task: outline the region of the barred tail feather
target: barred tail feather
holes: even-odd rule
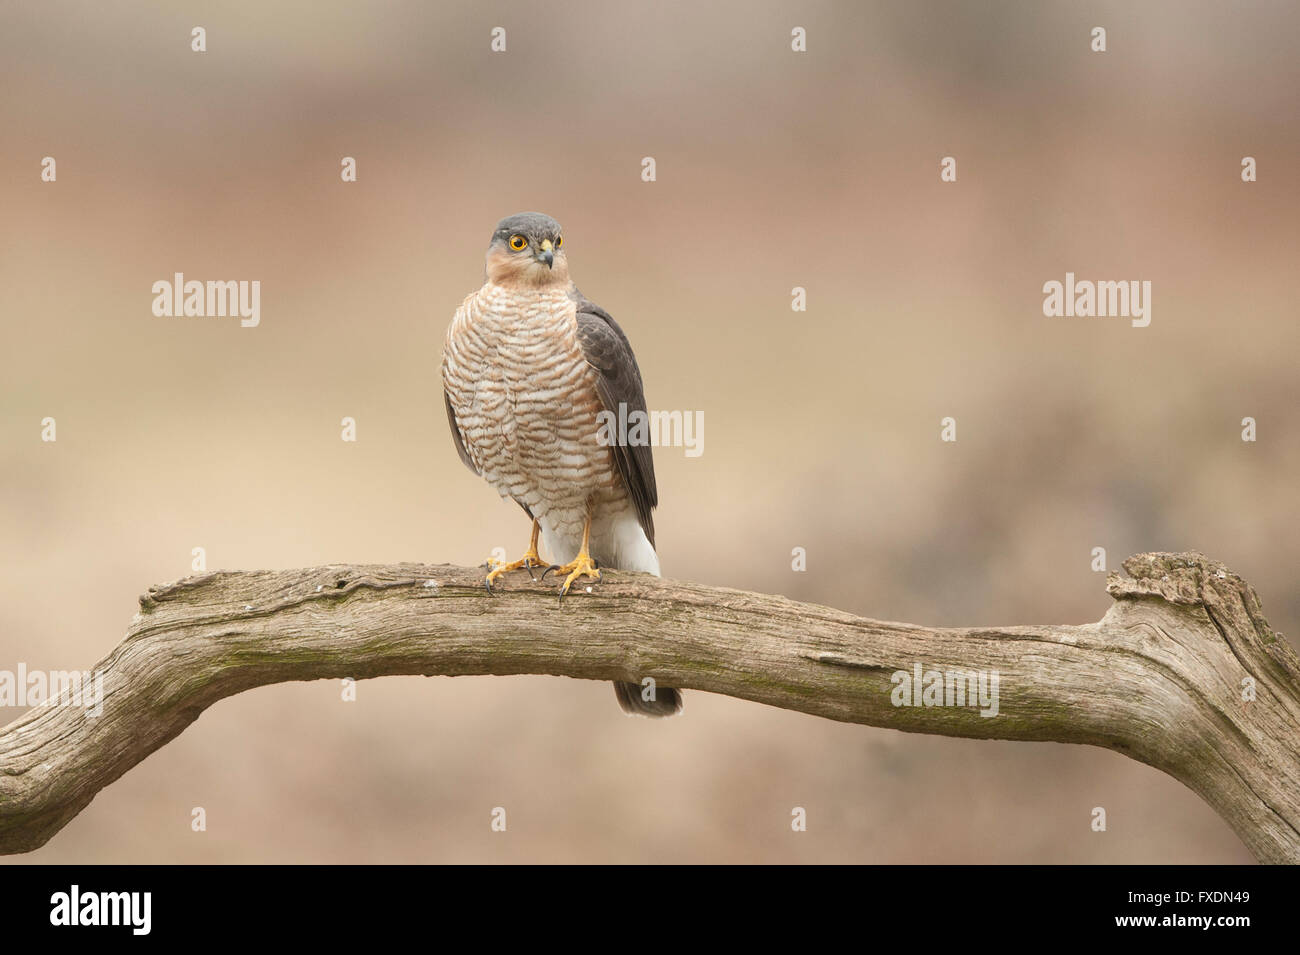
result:
[[[683,704],[682,692],[674,688],[655,687],[653,702],[643,699],[643,687],[636,683],[618,681],[613,684],[618,702],[625,713],[655,718],[671,716],[681,711]]]
[[[654,548],[634,514],[629,511],[616,520],[610,529],[603,548],[612,558],[605,566],[617,569],[660,575],[660,564]],[[681,711],[683,706],[683,693],[676,688],[655,686],[653,700],[643,699],[644,688],[636,682],[614,682],[614,688],[619,704],[625,713],[655,718],[671,716]]]

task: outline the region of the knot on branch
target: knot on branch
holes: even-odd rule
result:
[[[1278,636],[1272,631],[1263,615],[1258,596],[1248,583],[1228,570],[1225,565],[1198,552],[1182,553],[1153,552],[1135,555],[1122,562],[1128,577],[1112,572],[1108,577],[1107,592],[1117,600],[1138,597],[1155,596],[1177,606],[1202,607],[1219,628],[1237,634],[1252,634],[1264,645],[1277,643]]]
[[[1158,596],[1173,604],[1184,605],[1204,605],[1203,590],[1205,578],[1228,579],[1229,573],[1223,564],[1199,553],[1173,553],[1155,552],[1131,556],[1122,563],[1128,577],[1112,572],[1108,575],[1107,590],[1115,599],[1137,596]]]

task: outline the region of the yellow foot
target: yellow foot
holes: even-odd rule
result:
[[[597,581],[601,580],[601,574],[595,562],[584,549],[573,562],[562,565],[551,565],[542,575],[542,580],[553,571],[561,575],[567,575],[559,591],[560,601],[569,591],[574,581],[580,577],[585,576]]]
[[[536,580],[532,572],[534,567],[539,568],[545,566],[538,553],[538,542],[540,530],[539,522],[534,520],[528,549],[521,559],[507,563],[491,558],[484,565],[489,571],[485,580],[485,586],[488,593],[492,593],[492,585],[495,580],[506,573],[521,568],[527,569],[531,578]]]
[[[531,547],[520,560],[509,562],[500,561],[490,557],[485,565],[489,571],[485,579],[485,586],[488,592],[492,591],[493,582],[508,572],[523,568],[528,570],[530,577],[535,580],[532,569],[546,567],[545,562],[541,560],[535,547]]]

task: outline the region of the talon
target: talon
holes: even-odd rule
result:
[[[559,605],[562,605],[563,597],[568,594],[575,579],[581,576],[587,576],[594,580],[599,581],[601,578],[598,570],[584,568],[580,568],[570,573],[559,589]]]
[[[486,576],[485,585],[488,593],[493,593],[492,584],[498,578],[511,571],[523,568],[529,571],[530,578],[534,579],[531,568],[542,564],[537,548],[539,531],[539,523],[534,519],[529,548],[523,557],[519,560],[507,563],[491,558],[482,566],[490,570]]]
[[[563,565],[550,565],[542,576],[542,580],[553,571],[567,575],[559,591],[560,602],[569,591],[573,583],[578,577],[583,576],[599,581],[601,577],[598,565],[589,552],[591,518],[589,513],[585,521],[581,545],[575,560]]]
[[[582,545],[576,558],[568,564],[562,565],[554,565],[548,568],[547,573],[554,571],[567,575],[559,590],[560,603],[570,590],[575,580],[584,576],[597,581],[601,580],[601,573],[597,565],[588,552],[590,519],[588,519],[584,532]]]

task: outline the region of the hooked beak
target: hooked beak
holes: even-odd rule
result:
[[[548,269],[553,268],[554,257],[553,244],[549,239],[541,241],[540,250],[536,256],[545,263]]]

